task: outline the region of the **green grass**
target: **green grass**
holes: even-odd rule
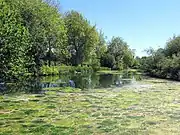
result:
[[[105,68],[103,68],[98,71],[97,72],[97,73],[104,74],[118,74],[126,72],[129,73],[135,73],[138,74],[136,73],[141,74],[141,73],[140,71],[139,73],[137,69],[133,69],[121,70],[113,70],[106,68],[108,69]]]
[[[179,111],[180,105],[180,84],[176,82],[172,82],[164,80],[154,79],[149,79],[138,82],[138,86],[110,89],[102,89],[82,92],[80,91],[77,92],[71,88],[66,92],[62,92],[60,88],[47,90],[46,94],[39,95],[35,94],[0,95],[0,134],[4,135],[25,134],[34,134],[39,135],[43,134],[50,135],[70,135],[74,134],[83,135],[93,134],[98,135],[142,135],[146,134],[155,135],[161,135],[165,134],[169,135],[173,134],[175,135],[180,133],[180,115]]]
[[[101,70],[97,71],[97,73],[102,74],[120,74],[121,72],[122,71],[114,70]]]

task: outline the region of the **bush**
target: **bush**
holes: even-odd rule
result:
[[[100,67],[99,70],[106,70],[111,71],[111,68],[105,67]]]
[[[74,71],[84,73],[88,73],[93,72],[93,68],[92,67],[84,66],[80,67],[82,66],[76,66],[78,67],[74,67]]]
[[[41,69],[41,74],[39,75],[58,75],[59,73],[59,67],[57,66],[50,66],[52,67],[46,66],[42,66]]]
[[[110,55],[111,54],[106,54],[106,55],[102,57],[100,62],[102,67],[114,68],[115,64],[115,60],[114,56]]]

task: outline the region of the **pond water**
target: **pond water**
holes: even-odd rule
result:
[[[141,78],[141,76],[135,73],[123,72],[125,73],[113,74],[108,74],[102,73],[104,74],[96,73],[67,73],[56,76],[36,77],[25,77],[27,78],[22,77],[19,82],[13,83],[1,83],[0,88],[0,92],[3,93],[26,92],[24,93],[42,93],[44,88],[63,87],[70,87],[79,88],[83,90],[93,89],[102,88],[109,88],[122,87],[126,85],[130,85],[136,82],[136,80],[142,79]]]
[[[99,74],[95,73],[89,74],[74,73],[65,74],[58,76],[53,76],[37,78],[21,78],[17,83],[5,84],[1,82],[1,92],[10,94],[0,95],[0,134],[6,135],[9,134],[18,134],[22,135],[27,134],[55,134],[53,135],[64,134],[68,135],[75,134],[87,135],[94,134],[122,135],[133,134],[141,135],[148,134],[170,134],[179,135],[180,131],[180,115],[179,111],[180,105],[180,84],[176,82],[154,78],[147,78],[143,76],[142,81],[137,81],[142,78],[134,73],[127,73],[125,72],[120,74]],[[75,91],[65,91],[72,88],[60,89],[62,88],[57,88],[57,91],[52,91],[52,87],[64,87],[69,86],[83,89],[83,92],[78,89],[72,89]],[[46,94],[33,94],[36,93],[41,93],[46,91]],[[115,87],[122,87],[123,91]]]

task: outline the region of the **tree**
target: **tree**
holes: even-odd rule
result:
[[[1,8],[0,15],[1,18],[0,23],[0,47],[1,69],[1,75],[6,76],[10,76],[7,74],[17,74],[27,72],[32,73],[37,76],[40,72],[40,67],[44,64],[48,63],[50,67],[52,61],[60,63],[66,58],[68,54],[67,47],[67,41],[66,28],[63,19],[57,6],[51,2],[54,0],[48,1],[36,0],[0,0],[0,4]]]
[[[6,78],[9,77],[14,77],[21,73],[22,73],[26,72],[25,65],[27,58],[25,55],[29,41],[29,34],[26,28],[22,25],[20,21],[21,19],[19,11],[17,9],[17,5],[15,4],[11,1],[7,2],[4,0],[0,0],[0,5],[1,9],[0,14],[0,59],[0,77]]]
[[[104,55],[103,55],[101,59],[101,66],[103,67],[107,67],[113,69],[116,65],[114,64],[116,64],[114,56],[108,53]]]
[[[154,76],[164,78],[169,78],[177,80],[180,80],[180,47],[179,41],[180,43],[180,38],[175,36],[167,42],[165,48],[160,48],[156,50],[155,50],[152,48],[148,49],[147,51],[149,55],[148,57],[144,57],[140,59],[140,67],[147,73],[152,76]]]
[[[57,60],[61,61],[67,53],[66,48],[66,43],[67,39],[66,34],[66,29],[62,18],[60,13],[59,13],[57,8],[47,4],[47,3],[37,0],[39,1],[29,0],[24,0],[23,3],[19,1],[21,15],[22,17],[22,22],[24,25],[28,30],[30,34],[29,40],[30,38],[29,51],[25,54],[31,58],[27,64],[29,71],[29,72],[33,72],[35,74],[39,74],[40,70],[40,68],[46,60],[51,67],[51,61]]]
[[[104,35],[102,31],[100,29],[100,32],[98,34],[98,42],[96,46],[95,45],[95,49],[94,56],[93,54],[90,58],[91,62],[90,62],[92,67],[93,67],[94,70],[98,70],[100,68],[101,64],[101,59],[105,57],[103,57],[107,51],[107,47]]]
[[[67,29],[68,41],[68,45],[69,51],[71,55],[70,59],[70,63],[74,66],[76,66],[91,59],[89,58],[94,55],[95,51],[95,46],[97,45],[98,41],[98,34],[96,30],[95,26],[91,26],[89,22],[79,13],[75,11],[71,11],[66,13],[64,18]]]
[[[133,53],[129,48],[126,42],[124,42],[122,38],[118,37],[113,37],[109,43],[108,48],[108,53],[114,56],[116,63],[116,68],[119,69],[117,68],[122,69],[124,66],[124,68],[128,68],[128,67],[132,66],[134,58],[133,57]]]
[[[99,41],[96,47],[96,54],[98,59],[100,59],[104,54],[105,56],[105,54],[107,51],[107,45],[105,40],[104,33],[103,34],[102,30],[100,30],[99,35]]]
[[[168,56],[172,57],[174,55],[178,55],[176,54],[180,53],[180,36],[174,36],[173,38],[169,38],[171,39],[166,43],[165,52],[166,56]]]

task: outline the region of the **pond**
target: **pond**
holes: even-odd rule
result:
[[[75,73],[65,73],[58,76],[54,76],[34,77],[28,77],[24,78],[22,77],[19,82],[13,83],[9,83],[5,84],[1,83],[0,87],[1,93],[11,93],[18,92],[22,91],[28,93],[42,93],[44,89],[48,88],[65,87],[69,87],[78,88],[82,90],[94,89],[101,88],[109,88],[122,87],[126,85],[130,85],[136,82],[136,80],[142,79],[141,78],[141,76],[133,72],[134,73],[126,72],[113,74],[109,73],[83,73],[77,72]]]
[[[150,134],[154,135],[159,134],[168,134],[179,135],[180,131],[180,83],[178,82],[165,80],[154,78],[145,78],[134,73],[123,72],[125,73],[111,74],[89,73],[84,74],[78,73],[73,73],[63,74],[59,76],[54,76],[35,78],[22,77],[17,83],[5,83],[0,82],[2,95],[0,93],[0,134],[4,135],[15,134],[25,135],[30,134],[40,135],[43,134],[50,134],[57,135],[61,134],[66,135],[70,135],[74,134],[81,135],[90,135],[94,134],[101,135],[141,135]],[[71,86],[77,88],[77,91],[66,92],[60,90],[71,90]],[[82,90],[78,91],[80,87]],[[141,81],[136,81],[142,79]]]

